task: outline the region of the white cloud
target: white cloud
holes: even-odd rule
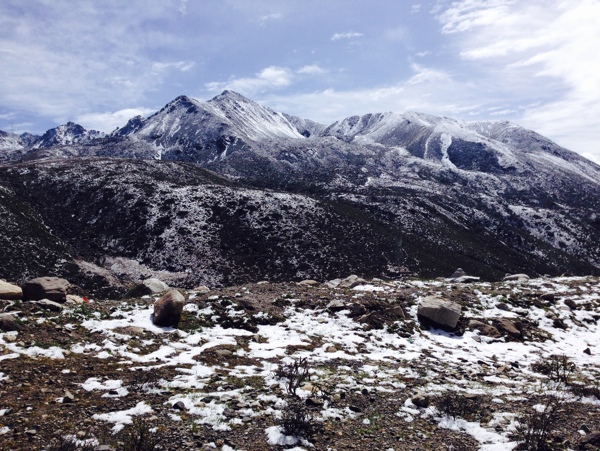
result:
[[[84,114],[76,118],[75,121],[87,129],[92,129],[105,132],[113,131],[115,128],[124,126],[129,119],[139,115],[145,117],[156,111],[151,109],[141,107],[139,108],[133,108],[123,109],[115,112],[93,113]]]
[[[496,83],[498,87],[506,89],[513,83],[515,102],[519,101],[518,96],[524,94],[522,101],[530,103],[536,94],[541,101],[537,105],[524,108],[522,115],[518,120],[521,124],[555,140],[560,144],[600,162],[600,129],[597,125],[600,114],[600,58],[597,48],[600,37],[598,22],[600,15],[600,0],[580,0],[568,2],[556,0],[531,0],[524,2],[509,0],[465,0],[454,2],[438,15],[444,33],[455,38],[459,48],[459,53],[463,60],[487,69],[488,83]]]
[[[227,81],[221,82],[210,82],[204,85],[209,92],[215,92],[222,91],[227,89],[239,92],[242,94],[250,96],[255,95],[265,90],[282,88],[292,84],[293,72],[287,67],[269,66],[256,74],[255,77],[243,78],[233,78]]]
[[[263,26],[265,26],[268,22],[276,20],[280,20],[284,17],[282,13],[271,13],[261,16],[259,19],[259,23]]]
[[[363,33],[353,32],[346,32],[344,33],[335,33],[331,38],[332,42],[333,41],[344,39],[349,39],[358,38],[364,36]]]
[[[311,75],[316,74],[322,74],[326,72],[326,71],[317,65],[312,64],[314,65],[308,65],[304,66],[297,70],[298,75],[299,74],[307,74]]]
[[[183,72],[186,72],[190,70],[195,66],[195,62],[191,61],[180,61],[176,62],[164,63],[158,62],[154,62],[151,66],[153,71],[158,73],[162,73],[167,71],[173,69]]]

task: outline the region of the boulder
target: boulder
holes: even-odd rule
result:
[[[505,318],[497,319],[497,325],[499,329],[508,334],[514,338],[521,338],[521,334],[520,330],[516,327],[514,323],[509,320]]]
[[[351,275],[344,279],[338,284],[338,288],[353,288],[358,285],[365,283],[367,281],[361,278],[360,278],[356,275]]]
[[[206,293],[210,292],[210,288],[206,287],[208,286],[200,285],[202,286],[195,287],[192,291],[202,294],[206,294]]]
[[[63,304],[48,300],[49,299],[43,299],[39,301],[33,301],[32,304],[34,303],[39,307],[45,310],[48,310],[54,312],[59,312],[63,310],[64,308]]]
[[[7,282],[0,279],[0,299],[5,300],[19,300],[23,298],[23,293],[22,289],[18,286]]]
[[[22,328],[13,315],[6,313],[0,313],[0,330],[5,332],[16,331],[20,331]]]
[[[156,278],[149,278],[144,280],[129,291],[128,295],[132,297],[140,297],[145,295],[149,295],[158,293],[162,293],[170,289],[167,284]]]
[[[428,296],[422,299],[418,307],[418,316],[439,325],[455,329],[461,314],[461,305],[437,296]]]
[[[317,281],[310,279],[306,279],[296,283],[298,284],[296,285],[303,286],[317,286],[319,283]]]
[[[460,283],[471,283],[480,281],[480,277],[478,277],[465,275],[453,279],[453,282]]]
[[[56,277],[40,277],[28,281],[22,286],[23,294],[23,299],[27,301],[36,301],[46,299],[52,301],[64,303],[67,299],[67,291],[71,288],[71,284],[67,280]]]
[[[478,330],[480,333],[482,335],[493,338],[497,338],[501,337],[501,333],[495,327],[478,320],[470,320],[468,324],[468,328],[472,330]]]
[[[503,280],[505,281],[509,281],[526,282],[530,280],[529,276],[525,274],[515,274],[509,275],[511,274],[506,274]]]
[[[83,297],[75,295],[67,295],[67,299],[66,303],[69,304],[77,304],[77,305],[86,303],[87,301]]]
[[[466,272],[461,268],[459,268],[449,277],[452,279],[456,279],[461,277],[466,276]]]
[[[582,438],[579,444],[579,449],[595,449],[593,447],[600,447],[600,430],[595,430],[588,434]],[[588,448],[585,447],[588,446]]]
[[[154,303],[154,313],[153,322],[156,326],[163,327],[177,327],[180,320],[181,315],[185,302],[184,296],[178,290],[171,290],[166,293],[158,300]]]

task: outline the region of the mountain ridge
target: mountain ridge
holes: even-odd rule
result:
[[[394,251],[384,264],[376,252],[345,248],[344,252],[360,252],[372,274],[385,273],[388,262],[428,276],[446,275],[458,267],[492,281],[507,272],[531,272],[536,274],[593,273],[600,272],[600,250],[597,245],[600,235],[600,167],[536,133],[506,121],[470,122],[418,113],[380,113],[349,117],[328,126],[268,109],[234,92],[226,91],[205,103],[182,95],[146,119],[138,116],[111,134],[83,140],[86,132],[70,127],[82,137],[43,147],[0,152],[7,172],[21,164],[37,172],[47,161],[80,182],[81,161],[91,167],[98,161],[109,159],[157,160],[155,169],[122,163],[111,166],[116,173],[132,170],[144,173],[153,184],[170,177],[186,180],[182,172],[168,169],[172,163],[198,166],[255,190],[261,204],[270,202],[271,191],[306,196],[340,207],[351,215],[342,221],[350,231],[351,217],[380,224],[385,236],[396,237],[386,245]],[[1,181],[26,203],[36,202],[16,178],[6,177]],[[70,233],[60,221],[53,221],[52,232],[64,240]],[[60,183],[71,188],[59,196],[76,196],[82,185],[64,180]],[[155,217],[144,211],[140,230],[150,230]],[[119,200],[112,208],[122,208],[125,216],[133,213],[130,201]],[[335,274],[316,268],[301,275],[316,278]],[[170,231],[164,246],[180,246],[176,233]],[[53,210],[37,203],[32,210],[45,212],[44,221],[49,220]],[[163,270],[168,266],[161,257],[148,263],[156,270]],[[184,261],[195,247],[186,244],[179,251]],[[169,198],[179,199],[175,184],[164,191]],[[276,216],[263,218],[267,227],[276,227]],[[41,187],[41,192],[56,192],[53,182]],[[130,183],[125,174],[120,175],[122,190]],[[315,234],[317,245],[326,248],[329,244]],[[310,247],[306,242],[294,251],[301,254]],[[102,192],[99,187],[87,194],[90,199]],[[228,228],[238,219],[223,217]],[[103,260],[101,255],[90,254],[90,258]],[[275,268],[267,259],[262,266]],[[75,241],[71,245],[76,249],[83,244]],[[122,257],[116,249],[111,258]],[[198,228],[199,222],[183,228]],[[143,191],[131,196],[145,196]],[[89,221],[102,221],[95,216]]]

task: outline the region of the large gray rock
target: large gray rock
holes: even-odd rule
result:
[[[422,299],[418,307],[418,316],[433,322],[441,326],[448,327],[452,329],[456,328],[461,312],[461,308],[460,304],[435,296],[428,296]]]
[[[149,278],[144,280],[133,288],[128,294],[133,297],[162,293],[170,289],[167,284],[156,278]]]
[[[68,290],[71,288],[71,284],[67,280],[56,277],[40,277],[27,281],[22,287],[24,300],[31,300],[35,301],[43,299],[47,299],[51,301],[66,303]]]
[[[18,300],[22,299],[23,295],[23,291],[20,287],[7,282],[0,279],[0,299],[5,300]]]
[[[177,327],[180,320],[182,311],[185,303],[185,298],[178,290],[171,290],[166,293],[158,300],[154,303],[154,314],[153,323],[160,327]]]

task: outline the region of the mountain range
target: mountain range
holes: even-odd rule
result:
[[[227,91],[205,103],[182,95],[151,116],[132,118],[126,125],[109,134],[91,131],[70,122],[40,135],[0,133],[0,246],[18,258],[19,264],[0,263],[0,277],[35,275],[50,266],[81,280],[81,284],[99,286],[111,279],[123,284],[140,276],[161,272],[186,284],[228,284],[260,279],[336,278],[354,272],[367,276],[385,275],[391,277],[407,270],[426,276],[446,276],[459,266],[469,273],[492,281],[511,271],[537,274],[600,274],[600,167],[536,133],[509,122],[470,122],[418,113],[382,113],[353,116],[328,125],[274,111],[233,92]],[[37,264],[27,257],[35,248],[40,255]]]

